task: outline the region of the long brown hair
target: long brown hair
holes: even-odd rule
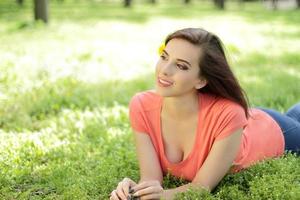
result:
[[[200,46],[202,50],[200,58],[199,67],[199,76],[203,77],[208,81],[207,85],[198,91],[204,93],[209,93],[226,98],[237,103],[243,107],[247,118],[249,116],[248,109],[249,105],[247,96],[245,92],[241,87],[238,81],[231,70],[227,60],[225,54],[221,40],[214,34],[207,31],[201,28],[186,28],[174,32],[167,36],[165,41],[165,45],[171,40],[175,38],[179,39],[183,39],[195,45]]]

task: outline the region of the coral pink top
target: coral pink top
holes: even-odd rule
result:
[[[198,125],[194,145],[188,157],[179,163],[170,163],[165,155],[161,130],[161,122],[160,117],[163,97],[160,96],[153,91],[146,91],[137,94],[132,98],[129,106],[131,127],[135,131],[149,135],[153,144],[161,166],[164,176],[169,172],[173,175],[187,180],[192,181],[198,171],[204,162],[214,142],[223,139],[233,133],[239,128],[243,128],[242,140],[238,154],[234,161],[232,170],[230,171],[234,173],[253,164],[258,161],[262,160],[267,157],[276,157],[281,156],[284,152],[284,138],[281,130],[278,124],[266,113],[258,109],[250,108],[250,116],[247,120],[243,108],[239,105],[229,100],[209,94],[199,93],[199,99]]]

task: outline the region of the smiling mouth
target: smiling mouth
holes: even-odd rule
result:
[[[167,81],[163,79],[159,78],[158,77],[158,82],[160,86],[167,87],[173,85],[173,82]]]

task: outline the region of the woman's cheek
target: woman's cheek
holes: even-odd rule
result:
[[[159,70],[160,72],[161,65],[160,61],[158,61],[155,68],[156,74],[158,74]]]

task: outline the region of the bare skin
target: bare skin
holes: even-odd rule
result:
[[[198,113],[201,108],[198,108],[198,96],[197,89],[204,87],[207,83],[205,79],[199,76],[199,68],[198,64],[200,59],[201,48],[186,41],[181,39],[172,39],[167,45],[156,66],[156,93],[163,97],[163,104],[161,114],[161,131],[163,138],[166,156],[171,163],[178,163],[185,159],[189,154],[194,143],[198,120]],[[142,133],[134,132],[136,150],[139,162],[141,179],[138,184],[129,179],[121,181],[116,190],[112,191],[111,198],[113,200],[126,199],[129,194],[129,187],[134,190],[133,194],[140,197],[141,200],[148,199],[158,199],[163,198],[169,200],[173,199],[176,193],[185,191],[190,187],[196,187],[211,191],[221,180],[228,172],[238,152],[241,140],[242,132],[242,128],[234,131],[231,135],[221,140],[214,143],[208,156],[191,183],[169,190],[163,190],[162,185],[163,175],[159,160],[149,135]]]

